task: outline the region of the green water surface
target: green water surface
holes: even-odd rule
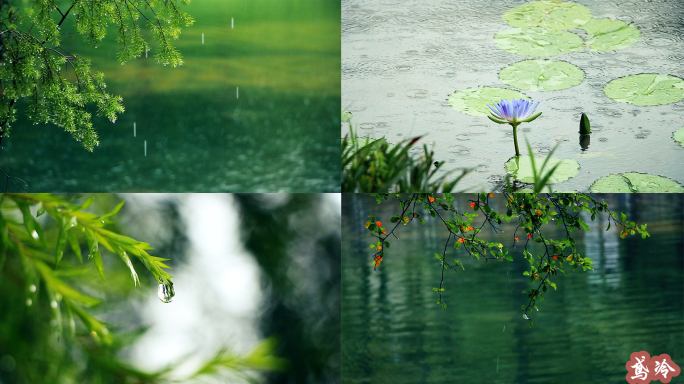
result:
[[[23,110],[0,151],[0,166],[9,174],[25,180],[29,185],[18,184],[27,192],[181,191],[274,192],[320,192],[339,191],[339,150],[338,128],[340,120],[340,2],[333,0],[193,0],[185,9],[195,20],[195,24],[183,30],[176,44],[184,59],[184,65],[178,68],[162,67],[153,57],[155,43],[145,31],[153,51],[121,66],[116,60],[118,48],[114,26],[98,48],[86,45],[81,36],[64,37],[63,46],[91,59],[93,71],[103,71],[110,94],[121,95],[126,110],[115,123],[95,116],[94,123],[101,144],[91,154],[59,127],[44,124],[34,125],[23,116]],[[70,22],[61,32],[68,33],[75,28]]]
[[[488,265],[448,246],[447,262],[457,258],[464,262],[465,270],[445,271],[445,311],[437,304],[438,294],[431,289],[440,285],[441,266],[433,253],[443,251],[447,233],[438,221],[429,219],[424,226],[417,223],[399,227],[379,268],[373,272],[371,243],[373,239],[363,224],[372,213],[388,228],[394,228],[389,219],[400,212],[398,204],[388,203],[378,206],[373,198],[361,195],[343,195],[342,247],[342,383],[623,383],[627,372],[625,366],[631,353],[644,350],[655,356],[666,353],[680,366],[684,361],[684,236],[683,232],[684,200],[681,195],[640,194],[603,196],[613,210],[624,213],[639,224],[647,223],[651,236],[643,241],[638,235],[621,239],[614,225],[607,233],[605,216],[594,222],[584,217],[591,227],[591,232],[574,232],[579,253],[594,260],[595,271],[569,271],[569,275],[556,278],[558,290],[545,293],[545,300],[537,303],[540,310],[530,314],[535,326],[531,329],[520,306],[528,303],[522,291],[533,287],[522,273],[530,265],[521,256],[521,246],[512,251],[514,262],[492,262]],[[504,225],[499,236],[485,226],[481,235],[491,241],[499,240],[511,248],[515,225]],[[455,206],[467,207],[472,195],[458,195]],[[547,234],[556,239],[562,234],[553,230]]]

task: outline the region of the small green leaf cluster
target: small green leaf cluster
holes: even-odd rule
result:
[[[342,192],[346,193],[395,192],[411,192],[423,190],[449,192],[453,190],[455,186],[469,171],[465,169],[460,176],[451,181],[446,181],[455,170],[449,171],[439,177],[435,176],[444,163],[435,161],[434,152],[424,145],[422,155],[414,157],[410,152],[421,137],[404,140],[394,145],[390,144],[383,138],[373,140],[366,138],[365,142],[355,136],[351,128],[351,134],[344,137],[341,142],[342,164]]]
[[[87,246],[87,258],[91,260],[103,281],[106,277],[100,245],[119,257],[130,270],[134,285],[139,285],[139,278],[131,261],[131,255],[141,261],[159,284],[172,285],[171,276],[161,268],[170,268],[163,263],[167,259],[151,256],[147,251],[153,250],[150,245],[105,229],[108,224],[112,224],[111,218],[123,207],[123,201],[107,214],[99,215],[84,211],[94,202],[94,196],[79,205],[71,204],[69,198],[44,194],[4,194],[0,199],[0,271],[4,265],[8,254],[18,258],[22,264],[21,279],[26,295],[26,305],[30,307],[37,304],[39,288],[43,287],[49,296],[57,333],[62,333],[62,308],[66,315],[67,333],[73,338],[75,330],[73,315],[77,315],[97,343],[112,344],[112,337],[105,324],[88,313],[86,309],[100,304],[101,300],[81,292],[65,281],[62,277],[82,274],[88,269],[70,264],[66,266],[61,266],[67,244],[78,261],[83,265],[82,242]],[[53,218],[59,229],[56,241],[52,244],[47,240],[43,229],[37,218],[46,213]]]
[[[150,1],[144,0],[72,1],[68,9],[59,8],[55,0],[38,0],[23,13],[11,7],[0,8],[0,80],[3,89],[0,98],[0,137],[9,136],[11,123],[16,121],[16,104],[21,98],[28,102],[27,115],[34,122],[52,123],[65,129],[90,152],[99,144],[87,106],[94,103],[97,107],[97,114],[114,122],[124,110],[121,97],[107,93],[103,73],[91,72],[89,60],[74,54],[61,47],[61,26],[70,14],[75,17],[76,30],[91,44],[96,45],[105,37],[109,23],[119,25],[117,40],[122,47],[117,58],[122,64],[142,54],[150,49],[141,32],[141,24],[146,24],[159,44],[155,57],[163,65],[177,66],[182,64],[181,54],[172,46],[172,41],[179,38],[181,27],[193,24],[192,18],[178,8],[178,0]],[[182,0],[180,4],[187,4],[190,0]],[[71,75],[75,81],[66,80]]]
[[[395,231],[399,223],[407,224],[420,216],[416,206],[434,218],[438,218],[449,232],[442,254],[434,254],[441,261],[442,277],[439,287],[434,289],[439,293],[438,304],[443,304],[442,295],[445,269],[455,269],[456,265],[464,268],[458,259],[451,266],[446,260],[448,246],[453,238],[453,249],[464,249],[469,255],[488,264],[490,260],[499,261],[513,261],[514,255],[503,243],[484,240],[478,237],[485,225],[491,227],[496,233],[500,232],[499,226],[504,222],[509,223],[514,220],[519,223],[511,238],[512,249],[519,242],[523,244],[522,257],[530,262],[530,267],[523,274],[529,277],[530,283],[539,282],[537,286],[523,291],[527,296],[528,304],[522,306],[524,317],[532,323],[528,314],[533,309],[538,310],[537,301],[542,301],[549,287],[557,290],[557,284],[551,280],[559,273],[567,274],[565,263],[574,271],[580,268],[584,271],[593,269],[591,259],[580,255],[576,247],[576,240],[570,233],[576,230],[590,231],[590,226],[578,215],[581,211],[589,213],[592,221],[602,212],[608,215],[608,230],[611,224],[623,226],[620,238],[639,233],[644,238],[648,236],[646,224],[640,226],[627,220],[625,213],[618,215],[610,211],[605,201],[598,201],[586,194],[543,194],[530,193],[520,194],[502,193],[506,203],[506,212],[498,213],[493,206],[494,193],[478,193],[469,202],[470,208],[459,209],[454,206],[454,196],[448,193],[439,196],[422,193],[412,195],[390,194],[372,194],[379,203],[393,196],[399,203],[402,213],[390,219],[398,224],[388,233],[383,229],[367,223],[367,227],[378,240],[375,245],[385,244],[381,252],[389,245],[385,240],[391,235],[396,236]],[[554,225],[564,230],[564,237],[553,240],[543,232],[546,225]],[[533,255],[530,246],[534,243],[543,245],[543,252]],[[482,213],[483,220],[478,226],[474,220]],[[426,223],[421,217],[420,222]]]

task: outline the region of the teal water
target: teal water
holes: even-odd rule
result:
[[[233,0],[193,0],[185,9],[195,20],[195,24],[183,30],[177,44],[185,63],[179,68],[162,67],[153,57],[156,45],[150,40],[153,52],[120,66],[116,59],[118,50],[114,26],[98,48],[88,46],[79,35],[64,38],[65,47],[92,60],[92,70],[104,72],[108,93],[122,96],[125,111],[114,124],[104,118],[93,117],[100,144],[91,154],[59,127],[44,124],[34,125],[21,112],[8,137],[4,139],[0,153],[0,165],[8,174],[25,180],[28,185],[16,181],[25,192],[102,192],[106,191],[205,192],[339,192],[339,148],[338,129],[340,117],[340,2],[331,0],[258,0],[249,2]],[[74,30],[73,23],[65,24],[64,33]],[[4,177],[0,184],[4,191]],[[18,189],[10,184],[10,191]]]
[[[647,223],[651,237],[644,240],[634,235],[622,240],[614,229],[607,231],[605,217],[599,217],[588,232],[575,232],[579,253],[594,260],[595,271],[570,271],[568,277],[557,277],[558,291],[547,293],[539,311],[530,315],[534,322],[533,328],[523,319],[521,305],[528,304],[522,290],[530,288],[529,279],[521,274],[529,264],[522,258],[520,249],[514,252],[514,261],[485,264],[451,248],[446,260],[458,258],[465,264],[465,271],[445,271],[445,311],[436,303],[438,296],[431,288],[439,286],[441,268],[433,253],[443,251],[447,233],[436,220],[400,227],[380,267],[374,273],[369,243],[373,240],[364,227],[367,216],[373,214],[387,226],[391,216],[400,213],[398,205],[386,202],[378,206],[374,199],[364,195],[343,195],[342,304],[342,383],[625,383],[625,364],[632,352],[646,350],[653,356],[666,353],[680,366],[684,363],[684,200],[681,195],[604,195],[614,211],[623,212],[639,224]],[[515,228],[509,224],[499,236],[485,229],[482,236],[489,239],[499,238],[507,244]],[[457,202],[465,208],[472,195],[458,195]]]

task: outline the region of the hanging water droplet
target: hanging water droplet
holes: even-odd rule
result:
[[[26,305],[29,306],[33,305],[32,304],[32,300],[31,299],[27,299],[26,301]]]
[[[168,303],[172,301],[175,294],[173,287],[173,284],[169,282],[170,283],[164,284],[159,284],[158,289],[158,296],[160,300],[164,303]]]
[[[523,314],[523,318],[527,320],[529,320],[528,316],[525,314]]]
[[[52,308],[56,308],[58,307],[58,303],[57,302],[53,300],[52,302],[51,300],[51,306]]]
[[[34,230],[31,235],[32,235],[33,238],[37,240],[38,238],[39,240],[39,236],[38,233]]]
[[[36,292],[37,289],[35,285],[32,284],[29,288],[30,292]]]

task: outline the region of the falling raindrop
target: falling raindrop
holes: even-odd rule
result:
[[[160,300],[164,303],[168,303],[172,301],[175,294],[173,287],[173,284],[170,282],[166,284],[159,284],[158,289],[158,296]]]
[[[234,18],[231,18],[231,29],[235,28],[234,27]]]
[[[202,33],[202,44],[204,44],[204,33]]]
[[[144,141],[144,156],[146,157],[147,152],[146,145],[146,141]]]

